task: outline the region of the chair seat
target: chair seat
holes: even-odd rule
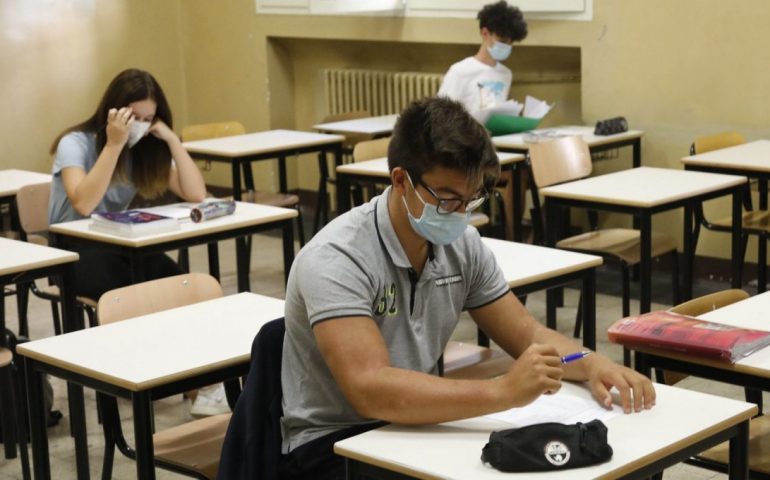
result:
[[[243,201],[279,207],[290,208],[295,206],[301,202],[298,196],[294,194],[254,191],[254,192],[243,193]]]
[[[750,211],[744,212],[742,218],[742,228],[746,231],[752,233],[770,233],[770,211],[766,210],[754,210]],[[721,230],[731,230],[732,224],[732,217],[727,217],[711,222],[713,226]]]
[[[572,250],[614,257],[619,259],[628,265],[638,264],[640,260],[640,231],[631,229],[614,228],[588,232],[561,240],[556,245],[557,247]],[[653,232],[651,236],[651,256],[655,257],[676,250],[676,244],[672,238],[665,234]]]
[[[445,378],[464,379],[483,379],[496,377],[505,374],[510,368],[513,362],[513,358],[503,352],[474,344],[451,341],[447,345],[444,352],[444,374]]]
[[[486,214],[478,212],[471,213],[469,224],[477,228],[481,227],[490,223],[490,219]]]
[[[0,368],[5,367],[11,364],[13,357],[11,350],[4,348],[0,347]]]
[[[41,288],[38,288],[38,291],[51,299],[58,301],[61,296],[59,287],[55,285],[47,285]],[[88,297],[80,296],[76,296],[76,301],[93,309],[94,311],[97,307],[97,301],[94,300]]]
[[[221,449],[232,413],[227,413],[197,420],[164,430],[153,435],[154,450],[156,459],[171,464],[196,469],[202,474],[212,479],[216,478]]]
[[[770,417],[766,416],[759,416],[750,421],[748,454],[749,458],[749,469],[752,471],[770,474]],[[705,459],[727,464],[729,455],[729,442],[725,442],[702,453],[699,457]]]

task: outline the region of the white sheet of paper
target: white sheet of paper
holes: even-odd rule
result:
[[[190,220],[190,212],[193,204],[172,204],[170,205],[166,205],[139,209],[142,211],[148,212],[177,219],[181,221],[186,220]]]
[[[582,398],[563,389],[554,395],[542,395],[534,402],[526,406],[492,414],[485,416],[488,418],[508,423],[515,427],[523,427],[539,423],[552,422],[571,424],[578,422],[586,423],[597,418],[604,422],[617,415],[622,414],[622,408],[614,403],[612,409],[606,409],[592,398]]]
[[[523,116],[531,118],[543,118],[550,110],[552,106],[544,101],[528,95],[525,99],[523,111]]]
[[[471,115],[480,123],[484,125],[490,116],[494,113],[515,116],[519,116],[524,107],[524,105],[512,99],[482,110],[471,112]]]

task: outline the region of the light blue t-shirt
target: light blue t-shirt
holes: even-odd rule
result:
[[[57,147],[52,172],[53,177],[52,181],[48,212],[49,224],[53,224],[85,218],[77,213],[71,204],[63,185],[61,172],[66,167],[78,167],[84,169],[87,174],[94,166],[99,154],[96,148],[96,134],[84,132],[71,132],[62,137]],[[126,210],[136,193],[135,187],[130,183],[114,183],[110,185],[101,201],[94,211],[117,211]]]

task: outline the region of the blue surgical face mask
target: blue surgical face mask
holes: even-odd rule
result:
[[[460,237],[463,233],[468,225],[471,212],[461,213],[454,212],[449,214],[439,214],[435,205],[427,204],[416,190],[408,174],[407,175],[413,190],[423,205],[423,211],[421,216],[418,220],[412,215],[406,202],[405,197],[401,197],[407,211],[410,224],[415,232],[422,237],[433,244],[438,245],[446,245],[451,243]]]
[[[512,45],[508,44],[495,40],[492,46],[487,48],[490,55],[493,59],[499,62],[504,61],[510,56],[512,49]]]

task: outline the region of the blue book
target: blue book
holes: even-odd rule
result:
[[[91,223],[88,229],[92,230],[121,236],[134,237],[168,232],[180,229],[179,222],[174,218],[140,210],[128,210],[117,212],[94,212],[91,216]]]

